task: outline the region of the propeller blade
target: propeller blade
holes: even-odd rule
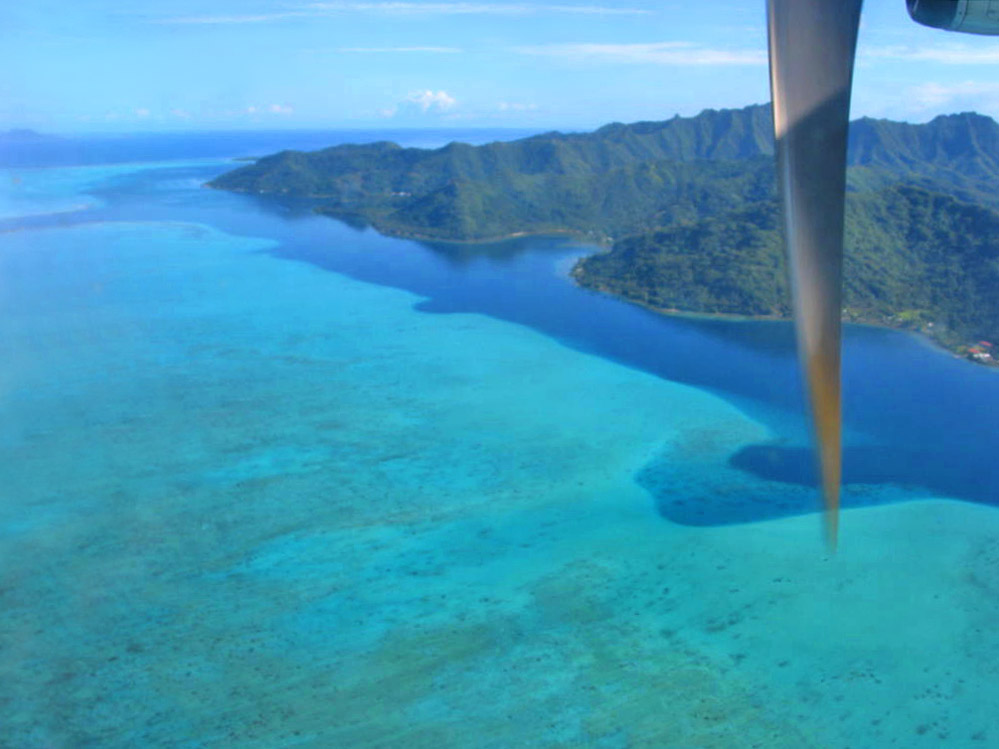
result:
[[[826,528],[830,546],[836,548],[841,476],[841,389],[840,380],[842,267],[847,138],[852,77],[861,0],[768,0],[768,28],[771,86],[779,184],[784,210],[785,233],[799,358],[807,387],[826,512]]]

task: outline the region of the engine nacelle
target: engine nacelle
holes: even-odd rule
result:
[[[907,8],[912,19],[924,25],[945,30],[986,35],[999,35],[999,0],[906,0]]]

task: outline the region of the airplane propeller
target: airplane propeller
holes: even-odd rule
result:
[[[828,542],[835,550],[838,534],[842,454],[841,383],[841,335],[843,236],[847,143],[851,87],[862,0],[767,0],[770,73],[778,179],[784,215],[784,226],[799,360],[807,390],[820,472]],[[914,21],[943,30],[999,36],[999,0],[906,0],[907,11]]]
[[[825,501],[827,537],[832,548],[836,548],[841,474],[841,392],[840,379],[842,268],[847,139],[852,75],[862,0],[768,0],[768,29],[771,85],[779,187],[784,210],[784,224],[799,358],[807,388],[818,455],[823,496]]]

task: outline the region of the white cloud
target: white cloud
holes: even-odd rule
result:
[[[497,104],[497,109],[502,112],[519,112],[534,111],[538,109],[538,105],[534,104],[515,102],[508,102],[502,101]]]
[[[396,104],[375,111],[374,114],[381,118],[420,118],[432,115],[453,118],[457,116],[453,111],[458,105],[457,99],[443,90],[436,91],[429,89],[411,92],[406,98]]]
[[[923,121],[938,115],[959,112],[973,111],[994,117],[999,116],[999,82],[988,80],[941,81],[924,81],[914,85],[900,85],[896,90],[875,92],[857,89],[853,111],[857,115]]]
[[[140,118],[147,118],[151,115],[151,111],[147,108],[137,108],[133,111],[135,115]]]
[[[403,104],[408,104],[416,107],[421,113],[437,112],[439,113],[451,110],[455,107],[457,103],[456,99],[443,90],[435,91],[429,90],[418,91],[410,93],[405,100]]]
[[[948,44],[923,47],[896,46],[862,47],[857,51],[860,61],[873,60],[920,61],[954,65],[971,64],[999,64],[999,47],[993,45],[988,47],[976,48],[963,45]]]
[[[968,81],[944,84],[937,82],[927,82],[910,88],[906,93],[906,100],[916,111],[951,110],[958,109],[994,112],[999,110],[999,82]]]
[[[286,104],[271,104],[263,105],[251,104],[240,109],[233,109],[227,110],[224,114],[228,117],[239,117],[247,115],[254,118],[258,115],[274,114],[281,115],[295,114],[295,108]]]
[[[192,115],[186,110],[179,108],[174,108],[170,110],[170,114],[175,117],[182,119],[190,119]]]
[[[634,15],[649,15],[652,11],[636,8],[588,5],[472,2],[415,2],[397,1],[377,2],[346,1],[342,2],[319,2],[301,6],[297,9],[280,12],[244,15],[174,17],[157,19],[154,23],[169,24],[203,24],[210,25],[266,23],[298,18],[330,16],[346,13],[374,13],[387,15],[462,15],[527,16],[543,14],[555,14],[589,16]]]
[[[658,42],[654,43],[628,43],[620,44],[586,43],[550,44],[518,47],[514,50],[520,54],[551,57],[576,62],[598,62],[692,66],[708,65],[762,65],[767,63],[766,51],[762,49],[720,49],[703,47],[691,42]]]
[[[453,47],[417,46],[411,46],[409,47],[348,47],[340,48],[336,51],[343,53],[427,53],[450,54],[461,53],[463,50]]]

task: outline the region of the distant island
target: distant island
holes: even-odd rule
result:
[[[738,110],[708,110],[694,117],[606,126],[592,133],[547,133],[515,141],[473,146],[455,142],[439,149],[402,148],[390,142],[338,146],[310,153],[284,150],[216,178],[209,186],[238,192],[313,199],[320,213],[370,225],[388,235],[443,241],[482,241],[524,234],[568,232],[610,248],[579,261],[571,275],[582,286],[616,295],[660,311],[786,318],[789,310],[773,163],[773,144],[769,106],[753,106]],[[999,125],[989,117],[968,113],[940,117],[921,125],[865,118],[851,123],[845,281],[845,319],[919,330],[953,351],[985,363],[991,362],[991,342],[999,340]]]
[[[23,128],[18,128],[0,132],[0,143],[11,143],[13,144],[20,143],[44,141],[57,139],[58,137],[41,133],[31,129]]]

